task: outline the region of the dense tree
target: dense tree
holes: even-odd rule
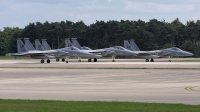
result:
[[[65,46],[64,39],[67,38],[77,38],[81,45],[90,47],[94,49],[97,48],[103,48],[112,46],[116,45],[123,46],[123,41],[125,40],[134,39],[137,44],[141,50],[152,50],[165,48],[175,46],[191,52],[195,54],[195,56],[200,56],[199,46],[200,40],[200,20],[196,21],[188,21],[185,25],[179,21],[178,18],[170,23],[164,21],[159,21],[155,19],[152,19],[147,22],[140,20],[135,21],[125,20],[117,21],[111,20],[106,22],[104,21],[97,21],[90,25],[85,25],[84,21],[72,22],[67,20],[59,22],[52,22],[50,23],[47,21],[43,23],[38,22],[34,23],[30,23],[22,29],[5,27],[3,31],[0,31],[0,55],[3,55],[9,52],[17,52],[16,45],[16,38],[29,38],[34,45],[34,39],[46,39],[52,48],[60,48]]]

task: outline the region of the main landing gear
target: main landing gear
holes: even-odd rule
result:
[[[47,63],[50,63],[50,59],[47,59]],[[43,60],[42,58],[41,63],[44,63],[44,59]]]
[[[94,58],[94,62],[97,62],[97,58]]]
[[[151,60],[147,59],[144,61],[148,62],[151,61],[149,62],[154,62],[154,59],[153,58],[149,59]]]
[[[89,57],[88,62],[92,62],[92,59],[90,58]]]
[[[59,58],[56,58],[56,62],[59,62]]]
[[[41,63],[44,63],[44,60],[42,58]]]
[[[65,62],[65,58],[62,58],[61,61],[64,62]],[[56,62],[59,62],[59,58],[56,58]]]
[[[65,62],[65,58],[62,58],[62,62]]]
[[[47,59],[47,63],[50,63],[50,61],[51,60]]]
[[[90,58],[89,57],[88,62],[92,62],[92,59]],[[97,58],[94,58],[94,62],[97,62]]]

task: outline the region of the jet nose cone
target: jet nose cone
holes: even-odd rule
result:
[[[193,56],[195,54],[188,52],[187,53],[186,51],[185,56]]]
[[[193,53],[189,53],[189,56],[193,56],[194,54]]]

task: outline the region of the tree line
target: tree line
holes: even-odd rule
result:
[[[51,23],[47,21],[43,23],[39,22],[34,23],[30,23],[24,28],[20,28],[16,27],[12,28],[10,27],[6,27],[1,31],[0,29],[0,55],[4,55],[7,53],[12,53],[17,52],[17,48],[16,41],[17,38],[30,38],[30,41],[34,43],[34,39],[46,39],[49,44],[53,49],[60,48],[65,46],[64,41],[65,38],[76,38],[82,46],[87,46],[93,49],[109,47],[117,45],[119,46],[123,46],[123,41],[125,40],[134,39],[139,48],[146,51],[151,50],[161,49],[174,46],[193,53],[194,53],[196,58],[200,56],[200,20],[194,21],[188,21],[184,25],[178,18],[170,23],[164,21],[166,20],[159,21],[156,19],[152,19],[147,22],[140,20],[135,21],[127,20],[123,20],[119,21],[111,20],[106,22],[102,21],[97,21],[93,24],[87,25],[82,21],[75,22],[67,21],[69,20],[58,22],[51,22]]]

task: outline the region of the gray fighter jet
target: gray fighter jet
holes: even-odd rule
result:
[[[163,49],[159,50],[147,51],[150,52],[152,54],[156,55],[160,57],[162,57],[169,56],[169,60],[167,61],[171,62],[171,57],[174,56],[193,56],[194,54],[180,49],[176,47],[172,47],[172,48]],[[136,51],[140,51],[140,50],[132,38],[130,41],[130,45],[127,40],[126,42],[125,40],[124,45],[125,47],[126,45],[127,49],[130,49]],[[149,61],[147,57],[146,61]],[[152,61],[154,61],[152,57],[151,60]],[[130,47],[127,47],[128,46]]]
[[[17,39],[17,49],[18,53],[11,53],[11,55],[16,56],[30,56],[32,58],[37,59],[41,59],[41,63],[44,63],[44,59],[47,59],[47,63],[50,63],[50,59],[52,58],[56,58],[53,56],[49,54],[56,52],[54,51],[44,51],[32,50],[28,50],[21,40],[22,39]]]
[[[181,50],[182,49],[175,47],[170,48],[158,50],[149,51],[152,52],[154,54],[159,55],[157,56],[164,57],[169,56],[169,60],[167,61],[171,62],[171,58],[174,56],[185,56],[183,57],[188,56],[193,56],[194,54],[187,51]]]
[[[79,44],[79,42],[77,45],[73,45],[70,41],[69,38],[66,38],[65,41],[65,46],[67,47],[72,46],[76,47],[82,51],[90,53],[98,54],[102,56],[105,56],[110,55],[114,53],[114,51],[112,51],[104,49],[99,49],[93,50],[87,47],[81,47]],[[92,62],[92,58],[90,58],[89,57],[88,62]],[[97,62],[97,60],[98,59],[94,58],[94,62]]]
[[[133,58],[139,58],[146,59],[146,62],[150,62],[149,61],[150,58],[151,60],[150,61],[153,62],[154,62],[154,58],[159,58],[160,56],[152,54],[151,52],[147,51],[140,51],[140,49],[136,46],[131,46],[127,40],[124,40],[124,46],[125,48],[133,51],[139,54]]]
[[[136,56],[138,53],[135,52],[124,48],[125,47],[118,46],[114,46],[112,47],[100,49],[97,49],[97,51],[100,50],[105,51],[109,51],[105,53],[103,52],[101,53],[103,57],[104,56],[112,56],[112,62],[115,62],[115,57],[118,56]],[[85,50],[91,50],[90,48],[83,46],[85,47],[81,47],[76,38],[72,38],[72,45],[80,49]],[[65,42],[69,44],[70,40],[69,42]]]
[[[58,51],[51,54],[54,56],[55,56],[57,62],[58,60],[59,62],[59,58],[62,58],[63,63],[65,61],[65,57],[69,55],[69,52],[65,53],[67,51],[64,51],[60,49],[58,49],[52,50],[48,44],[47,45],[46,38],[43,43],[44,45],[45,46],[41,45],[41,42],[40,44],[39,39],[35,39],[35,46],[36,50],[45,51]]]
[[[48,50],[44,50],[46,51],[42,50],[43,48],[41,44],[36,42],[36,45],[37,49],[35,49],[29,39],[30,38],[24,38],[25,45],[28,51],[38,51],[49,52],[49,55],[56,57],[55,58],[59,56],[60,57],[66,57],[69,53],[67,51],[59,50],[60,49],[56,50],[50,50],[52,49]],[[47,59],[47,62],[50,63],[50,59]],[[41,60],[41,64],[42,63],[45,61]]]
[[[66,63],[68,63],[68,60],[70,56],[74,57],[78,57],[78,61],[81,62],[81,59],[82,57],[87,58],[99,58],[103,56],[91,53],[86,52],[78,49],[78,48],[71,46],[72,47],[67,47],[59,49],[54,49],[56,50],[65,52],[69,52],[67,53],[69,54],[65,55],[66,59]],[[45,39],[42,39],[42,45],[41,44],[39,41],[40,40],[35,40],[35,44],[37,49],[40,50],[51,50],[50,46],[48,44]],[[59,58],[62,58],[62,61],[65,61],[65,57],[64,59],[63,56],[55,54],[53,55],[56,57],[56,61],[59,61]],[[45,46],[43,47],[39,47],[41,46]],[[43,49],[40,49],[41,48]]]

